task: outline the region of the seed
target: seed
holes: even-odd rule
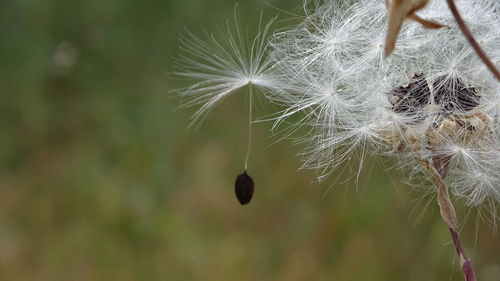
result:
[[[434,93],[434,102],[441,105],[441,106],[447,113],[454,112],[458,112],[463,113],[471,110],[480,104],[480,95],[476,92],[475,88],[468,87],[458,78],[447,78],[443,76],[435,79],[433,83]]]
[[[397,113],[404,113],[410,115],[414,115],[422,112],[425,106],[429,103],[430,95],[430,90],[428,86],[424,74],[415,74],[411,79],[407,86],[402,86],[394,88],[390,93],[390,101],[392,105],[392,110]]]
[[[481,96],[477,92],[475,88],[466,86],[459,78],[440,76],[432,80],[432,102],[439,107],[433,122],[433,127],[438,127],[443,118],[453,113],[464,113],[473,109],[479,105]],[[422,74],[415,74],[411,79],[408,85],[396,87],[388,93],[392,108],[394,112],[408,115],[416,117],[416,121],[426,118],[429,114],[425,112],[425,108],[431,101],[431,89],[427,82],[426,77]]]
[[[244,205],[250,202],[252,198],[254,190],[254,182],[252,178],[244,171],[245,172],[237,176],[235,184],[235,193],[237,198],[241,205]]]

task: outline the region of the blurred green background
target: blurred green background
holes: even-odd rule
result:
[[[199,35],[203,29],[217,31],[217,25],[232,17],[235,2],[231,0],[80,0],[5,0],[0,5],[0,280],[173,280],[287,280],[463,280],[447,230],[441,221],[434,201],[426,211],[424,206],[430,200],[401,182],[402,176],[375,163],[366,169],[360,182],[345,181],[334,173],[326,183],[316,184],[312,171],[298,171],[300,146],[269,137],[271,124],[261,123],[254,127],[254,147],[250,162],[250,171],[256,182],[255,197],[249,205],[241,207],[233,195],[233,181],[241,171],[246,147],[247,114],[244,98],[235,97],[214,111],[198,130],[186,130],[193,110],[175,110],[180,100],[168,93],[183,83],[171,77],[173,58],[177,52],[179,35],[185,27]],[[459,215],[467,218],[461,233],[481,281],[500,281],[500,242],[489,223],[476,223],[476,213],[462,210]],[[301,0],[253,0],[239,3],[241,19],[245,26],[256,27],[261,10],[268,19],[279,12],[269,4],[300,15]]]

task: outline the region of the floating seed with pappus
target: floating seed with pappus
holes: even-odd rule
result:
[[[237,176],[235,184],[235,193],[237,198],[241,205],[244,205],[250,202],[252,198],[254,190],[254,182],[252,178],[244,171],[245,172]]]

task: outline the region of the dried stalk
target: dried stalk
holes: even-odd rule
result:
[[[457,255],[458,255],[464,277],[466,281],[476,281],[475,274],[471,262],[466,256],[459,235],[457,228],[457,220],[455,210],[449,196],[449,192],[443,178],[433,164],[417,157],[416,158],[420,165],[428,171],[438,188],[438,204],[440,208],[440,213],[443,219],[448,226],[450,231]]]
[[[465,22],[461,16],[455,4],[454,0],[446,0],[449,7],[457,23],[463,34],[466,38],[476,53],[491,72],[493,73],[497,80],[500,80],[500,72],[487,56],[475,39],[471,33]]]

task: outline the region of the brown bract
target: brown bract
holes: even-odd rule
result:
[[[445,27],[444,25],[431,21],[424,19],[414,13],[424,8],[427,4],[429,0],[394,0],[391,2],[386,2],[387,7],[389,11],[388,24],[388,30],[385,45],[385,57],[389,56],[393,51],[395,47],[396,41],[399,33],[402,27],[404,20],[409,19],[415,21],[419,23],[424,27],[430,29],[435,29]]]

